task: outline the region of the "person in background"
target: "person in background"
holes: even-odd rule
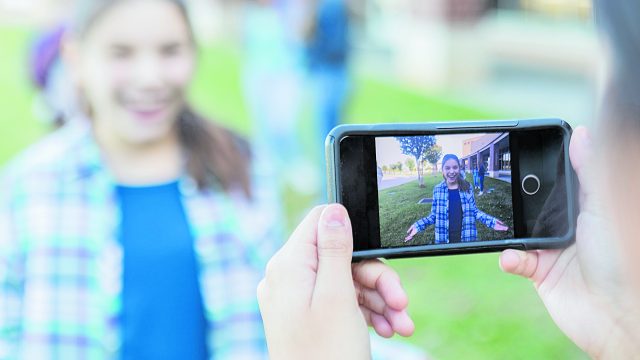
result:
[[[309,29],[307,51],[309,71],[314,91],[314,104],[319,133],[322,142],[330,130],[341,123],[348,95],[349,82],[348,68],[351,51],[351,44],[350,40],[352,21],[352,13],[347,0],[313,0],[316,4]]]
[[[484,165],[484,162],[480,162],[478,166],[478,186],[480,191],[478,195],[483,195],[484,191],[484,181],[485,177],[486,169]]]
[[[267,260],[280,239],[277,202],[273,198],[270,177],[261,176],[259,157],[241,137],[215,123],[207,121],[190,107],[185,97],[196,67],[197,50],[184,2],[177,0],[78,0],[65,36],[63,55],[80,102],[81,118],[66,120],[64,126],[18,156],[0,175],[0,358],[180,359],[260,359],[266,357],[265,339],[255,291]]]
[[[62,126],[67,119],[75,118],[79,107],[73,88],[69,81],[68,72],[61,59],[61,42],[66,31],[64,23],[58,25],[41,33],[36,39],[31,50],[29,61],[29,68],[32,81],[38,91],[38,96],[36,106],[37,113],[44,122],[51,123],[56,127]]]
[[[472,190],[475,190],[479,188],[478,172],[478,168],[476,167],[474,167],[472,171],[473,177],[473,183],[474,189]]]
[[[635,359],[640,353],[640,315],[636,309],[640,299],[640,245],[638,241],[637,222],[640,217],[640,190],[633,186],[620,186],[619,162],[610,159],[640,158],[640,72],[636,64],[640,54],[640,24],[628,15],[640,13],[640,3],[635,1],[600,0],[595,2],[596,18],[608,37],[609,72],[595,138],[584,127],[574,129],[570,147],[570,159],[580,182],[580,212],[577,223],[576,243],[565,249],[524,251],[506,250],[500,255],[500,265],[503,270],[531,280],[554,321],[571,340],[591,357],[602,359]],[[362,335],[367,323],[390,337],[394,332],[407,335],[413,331],[413,325],[403,312],[407,300],[397,275],[389,268],[375,260],[351,266],[352,237],[346,212],[338,205],[332,205],[320,216],[313,212],[303,221],[290,241],[270,262],[271,272],[261,281],[258,296],[265,323],[269,348],[275,360],[287,358],[288,354],[302,354],[301,349],[318,357],[337,358],[346,353],[350,359],[366,359],[370,357],[367,340]],[[278,317],[284,299],[301,305],[294,308],[295,316],[284,320]],[[291,256],[294,241],[307,251],[304,256]],[[377,304],[376,313],[356,307],[360,303]],[[640,170],[633,168],[632,173],[625,169],[623,178],[640,177]],[[332,317],[324,316],[330,308]]]
[[[324,149],[325,138],[332,129],[343,122],[351,86],[349,71],[350,61],[352,56],[351,41],[354,23],[360,12],[354,0],[311,0],[312,7],[310,12],[306,31],[308,76],[311,87],[311,94],[313,114],[314,143],[318,149]],[[324,167],[320,167],[321,178],[322,184],[326,183]],[[320,162],[325,164],[324,151],[321,151]],[[327,200],[324,192],[321,196],[322,204]]]
[[[303,23],[309,6],[306,1],[290,0],[248,0],[244,2],[243,22],[243,90],[253,123],[253,132],[252,141],[257,149],[271,165],[272,176],[278,180],[282,193],[286,189],[292,189],[301,194],[312,194],[318,191],[324,183],[319,180],[320,176],[317,169],[305,155],[299,131],[304,85],[304,62]]]

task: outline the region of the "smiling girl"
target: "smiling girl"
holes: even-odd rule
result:
[[[442,164],[443,181],[434,187],[432,208],[430,214],[414,223],[407,231],[405,242],[411,241],[416,234],[424,230],[430,225],[435,224],[435,244],[467,242],[477,241],[476,219],[488,227],[498,231],[507,231],[508,227],[499,220],[481,211],[477,208],[470,184],[460,176],[460,162],[457,156],[452,154],[448,154],[443,157]]]
[[[262,358],[267,355],[255,291],[266,261],[277,241],[274,201],[268,201],[268,181],[256,181],[255,165],[246,142],[235,134],[198,116],[187,105],[186,94],[195,70],[197,50],[184,4],[177,0],[80,0],[65,38],[64,56],[81,100],[83,117],[70,122],[14,160],[0,180],[0,358],[104,358],[145,359]]]

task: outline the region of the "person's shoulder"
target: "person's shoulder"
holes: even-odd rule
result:
[[[438,183],[438,184],[434,186],[434,191],[442,191],[442,190],[447,188],[446,182],[443,179],[442,181]]]
[[[28,147],[12,159],[0,172],[0,182],[5,186],[36,178],[51,179],[68,172],[76,161],[82,154],[82,143],[89,134],[88,130],[81,126],[75,125],[67,125],[49,134],[34,144]]]

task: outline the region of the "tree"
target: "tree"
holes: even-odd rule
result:
[[[399,172],[402,172],[403,165],[402,162],[398,161],[395,165]]]
[[[405,163],[406,167],[409,169],[410,173],[411,171],[412,173],[416,166],[415,160],[411,158],[407,158],[405,161]]]
[[[437,171],[437,162],[440,158],[442,155],[442,147],[438,145],[435,145],[430,148],[425,150],[424,154],[423,155],[423,159],[425,160],[434,166],[434,171]]]
[[[383,165],[382,167],[383,173],[388,173],[389,171],[389,167],[387,165]]]
[[[424,182],[422,173],[423,169],[422,162],[422,157],[426,150],[434,146],[436,142],[435,136],[429,135],[424,135],[422,136],[414,136],[396,137],[396,139],[400,144],[402,153],[406,155],[413,156],[417,165],[418,173],[418,182],[420,187],[424,187]]]

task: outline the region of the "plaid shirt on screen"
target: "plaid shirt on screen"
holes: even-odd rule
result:
[[[99,149],[92,138],[89,126],[77,122],[56,132],[29,149],[11,164],[0,179],[0,359],[111,359],[117,357],[120,344],[120,321],[122,278],[122,250],[116,236],[119,223],[119,209],[115,197],[115,183],[104,166]],[[266,262],[279,244],[280,234],[277,203],[272,199],[274,192],[264,186],[255,189],[252,202],[241,196],[214,190],[200,191],[191,179],[180,180],[181,194],[194,238],[194,249],[199,265],[201,291],[209,329],[207,337],[210,354],[217,359],[259,359],[267,357],[263,328],[256,298],[256,289]]]
[[[431,211],[429,215],[419,220],[413,224],[420,232],[424,231],[428,226],[435,224],[435,243],[440,244],[449,243],[449,209],[448,188],[444,180],[434,187],[433,194],[433,201]],[[495,218],[479,210],[476,206],[472,188],[467,192],[459,190],[463,213],[461,237],[461,242],[471,242],[477,240],[477,236],[476,221],[479,221],[488,227],[493,228],[497,221]]]

